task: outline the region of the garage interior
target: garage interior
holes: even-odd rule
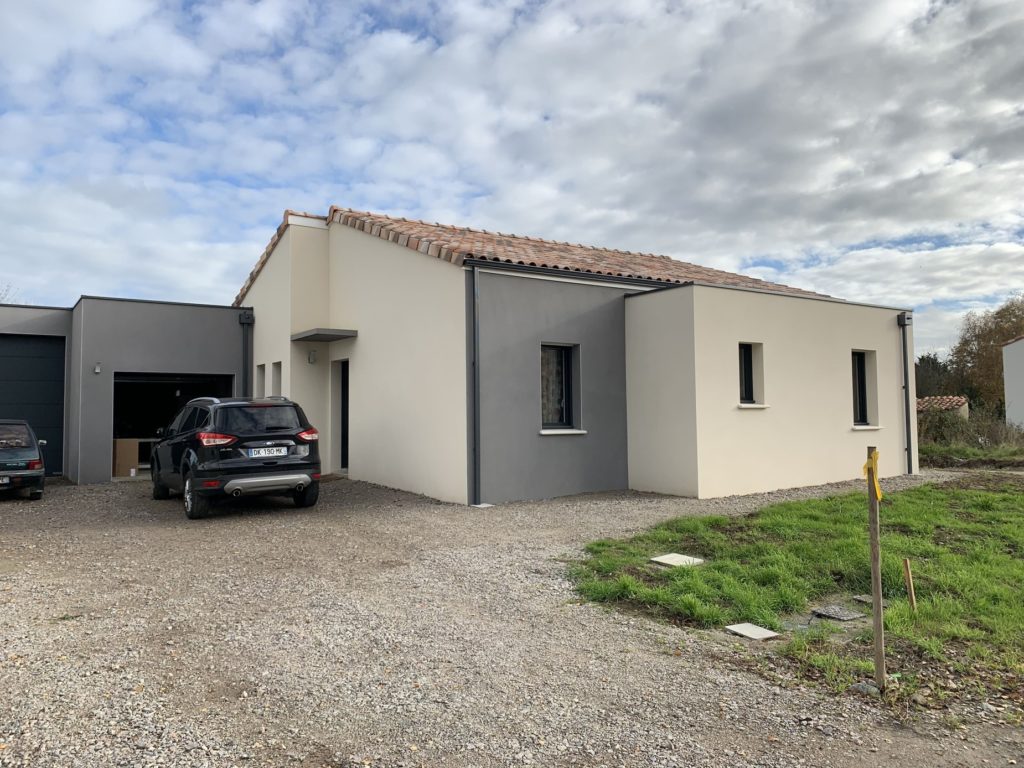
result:
[[[147,373],[114,373],[113,444],[112,478],[129,477],[149,470],[151,447],[157,440],[158,429],[167,427],[179,409],[190,400],[200,397],[232,397],[233,375],[156,374]]]

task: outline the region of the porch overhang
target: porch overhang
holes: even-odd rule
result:
[[[356,330],[321,328],[314,328],[291,335],[291,342],[332,342],[357,337],[358,333]]]

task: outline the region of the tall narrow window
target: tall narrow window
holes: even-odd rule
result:
[[[542,428],[573,428],[573,346],[541,345],[541,394]]]
[[[276,396],[282,395],[282,364],[280,361],[272,363],[271,376],[271,395]]]
[[[255,397],[263,398],[266,394],[266,368],[265,364],[261,364],[256,367]]]
[[[868,403],[867,353],[862,351],[852,351],[852,373],[853,389],[854,425],[866,425],[870,424]]]
[[[739,343],[740,402],[744,404],[751,404],[756,403],[754,387],[753,345],[748,343]]]

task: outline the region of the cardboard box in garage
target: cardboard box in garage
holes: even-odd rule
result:
[[[139,439],[114,439],[113,444],[113,477],[130,477],[132,468],[138,470],[139,460]]]

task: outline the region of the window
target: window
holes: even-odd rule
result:
[[[753,349],[751,344],[745,343],[739,343],[739,350],[740,394],[740,402],[746,404],[755,404],[754,389],[753,362]]]
[[[281,389],[282,369],[282,362],[273,362],[272,367],[271,396],[280,396],[282,393]]]
[[[180,432],[185,433],[192,431],[196,428],[197,418],[201,409],[194,407],[189,409],[188,414],[184,420]]]
[[[295,407],[290,405],[280,406],[232,406],[220,408],[217,412],[216,428],[231,434],[241,434],[262,433],[278,431],[295,431],[301,429],[301,423]]]
[[[541,345],[541,405],[542,427],[546,429],[571,429],[574,425],[573,346]]]
[[[266,393],[266,368],[265,364],[259,364],[256,369],[255,396],[259,398],[265,397]]]
[[[763,343],[744,343],[740,342],[738,346],[739,350],[739,392],[741,405],[764,405]]]
[[[878,426],[878,420],[876,352],[872,351],[852,350],[852,372],[853,420],[855,426]]]

